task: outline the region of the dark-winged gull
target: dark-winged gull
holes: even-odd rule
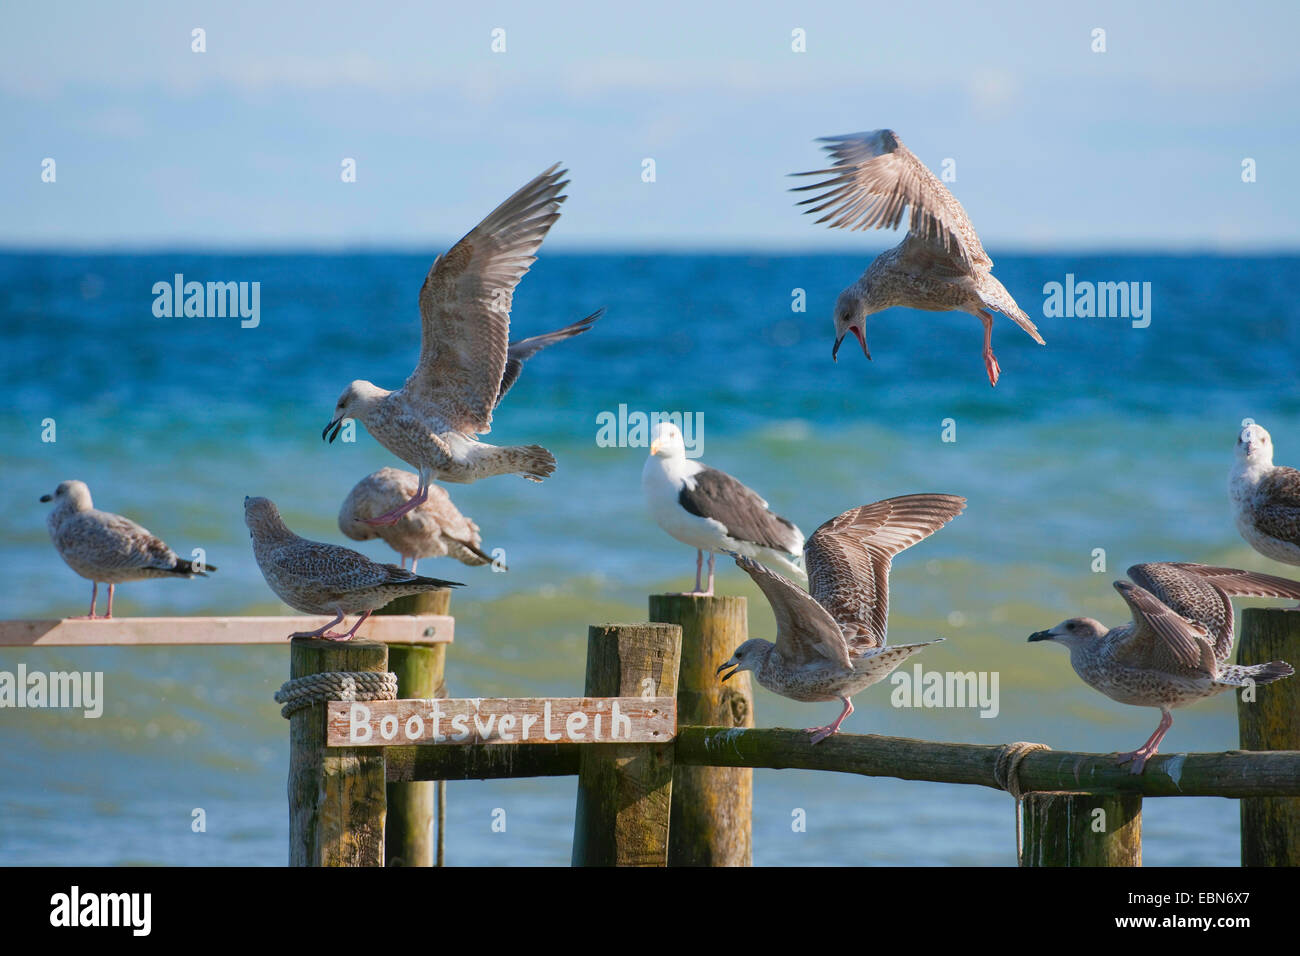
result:
[[[111,619],[115,584],[158,577],[192,578],[217,569],[214,565],[197,563],[177,556],[162,540],[137,523],[123,516],[95,509],[87,484],[77,480],[60,482],[54,493],[41,496],[40,502],[54,502],[54,507],[47,518],[47,526],[54,544],[61,557],[76,573],[92,581],[92,601],[87,618],[95,620],[98,582],[108,584],[108,605],[103,619]]]
[[[760,684],[775,693],[803,702],[842,700],[844,710],[831,725],[809,728],[812,745],[838,732],[843,720],[853,712],[851,696],[887,677],[904,660],[936,641],[887,647],[888,578],[893,556],[927,537],[957,516],[965,507],[965,498],[938,494],[916,494],[888,499],[852,509],[822,524],[809,539],[804,551],[811,593],[742,556],[735,560],[757,583],[772,607],[777,627],[775,643],[759,638],[746,640],[716,672],[734,668],[721,678],[725,681],[740,670],[751,670]]]
[[[1229,491],[1237,527],[1242,536],[1256,551],[1274,560],[1291,565],[1300,565],[1300,472],[1293,468],[1273,465],[1274,448],[1269,431],[1256,424],[1249,424],[1241,430],[1236,444],[1234,465],[1230,474]]]
[[[392,565],[375,562],[355,551],[341,546],[307,540],[293,533],[284,523],[275,505],[265,497],[247,497],[244,504],[246,525],[249,529],[256,561],[269,587],[289,606],[304,613],[316,615],[335,615],[334,619],[315,631],[293,633],[292,638],[323,638],[333,640],[350,640],[367,617],[374,611],[403,596],[442,588],[459,587],[460,583],[425,577]],[[330,630],[350,614],[360,614],[359,618],[350,630],[339,634]]]
[[[419,478],[413,473],[386,466],[359,481],[342,504],[338,518],[339,529],[351,540],[366,541],[379,537],[400,555],[400,567],[405,568],[408,558],[414,573],[420,558],[449,556],[467,565],[478,566],[490,563],[493,559],[481,549],[482,539],[478,525],[460,512],[444,489],[435,483],[428,486],[428,499],[391,525],[373,526],[368,520],[392,510],[409,500],[418,490]]]
[[[782,567],[803,581],[807,577],[798,560],[805,537],[793,523],[771,511],[763,498],[727,473],[686,458],[684,441],[680,429],[670,422],[660,422],[654,430],[649,456],[643,469],[642,486],[650,513],[663,530],[681,542],[697,549],[696,581],[694,595],[707,596],[713,594],[715,553],[719,551],[734,552]],[[701,577],[704,552],[709,554],[707,588],[702,587]]]
[[[1275,681],[1293,674],[1291,665],[1280,660],[1258,665],[1228,665],[1234,638],[1231,596],[1300,598],[1300,582],[1250,571],[1188,563],[1145,563],[1128,568],[1129,581],[1114,581],[1114,586],[1129,606],[1134,621],[1111,629],[1090,618],[1071,618],[1049,630],[1032,633],[1028,641],[1052,641],[1068,647],[1073,670],[1088,684],[1117,702],[1158,708],[1163,715],[1155,731],[1138,750],[1118,755],[1120,764],[1131,763],[1133,774],[1140,774],[1172,725],[1171,709],[1226,691]]]
[[[379,443],[418,470],[420,483],[417,494],[396,510],[370,520],[374,524],[392,523],[425,500],[431,480],[465,483],[500,474],[516,474],[537,482],[554,472],[555,460],[548,450],[538,445],[501,447],[481,442],[474,436],[491,431],[493,409],[510,383],[508,364],[510,313],[514,289],[535,259],[534,254],[559,215],[565,171],[555,165],[518,190],[449,250],[435,260],[421,288],[422,345],[417,367],[401,388],[392,392],[360,379],[349,384],[338,400],[331,420],[321,435],[334,441],[347,417],[359,420]]]
[[[1046,344],[1032,321],[998,280],[991,275],[992,264],[962,206],[938,178],[888,129],[821,138],[835,161],[834,167],[793,175],[832,177],[794,190],[826,190],[798,205],[809,205],[808,213],[826,212],[817,222],[828,222],[831,228],[897,228],[906,207],[911,209],[908,232],[901,244],[879,255],[857,281],[842,292],[835,303],[833,359],[848,331],[857,337],[867,358],[871,358],[865,339],[865,317],[896,305],[930,311],[967,311],[984,323],[984,361],[991,386],[997,383],[1001,369],[991,349],[992,309],[1007,315],[1039,344]]]

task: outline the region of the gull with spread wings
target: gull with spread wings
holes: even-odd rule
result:
[[[813,702],[841,700],[843,713],[829,726],[808,728],[813,745],[838,732],[843,720],[853,712],[851,696],[885,678],[903,661],[935,641],[889,647],[886,642],[889,572],[894,555],[926,538],[962,512],[965,498],[936,494],[916,494],[888,499],[852,509],[824,523],[809,539],[803,553],[811,594],[747,557],[733,554],[737,564],[757,583],[772,607],[777,626],[776,643],[757,638],[746,640],[717,671],[725,681],[741,670],[752,671],[761,686],[793,700]]]
[[[1234,639],[1232,596],[1300,598],[1300,582],[1257,572],[1189,563],[1145,563],[1128,568],[1129,581],[1114,581],[1114,586],[1129,606],[1134,620],[1111,630],[1092,618],[1074,618],[1028,637],[1029,642],[1052,641],[1069,648],[1072,667],[1083,681],[1117,702],[1159,708],[1162,714],[1158,727],[1139,749],[1119,755],[1120,764],[1131,763],[1131,773],[1140,774],[1172,725],[1171,709],[1230,690],[1273,682],[1294,674],[1291,664],[1281,661],[1252,665],[1228,665]]]
[[[367,521],[371,525],[390,525],[426,501],[431,480],[465,483],[500,474],[517,474],[538,482],[555,471],[555,457],[540,445],[501,447],[479,441],[476,436],[490,431],[494,409],[517,377],[524,361],[540,348],[588,329],[599,313],[554,332],[513,343],[508,342],[513,291],[535,259],[535,254],[559,214],[565,172],[554,165],[517,191],[433,264],[420,291],[419,306],[422,319],[422,343],[418,364],[401,389],[390,391],[363,380],[351,382],[339,398],[331,420],[321,434],[333,442],[347,417],[360,421],[378,442],[419,471],[417,493],[401,506]]]
[[[983,356],[990,384],[996,386],[1001,370],[991,346],[993,310],[1007,315],[1039,344],[1046,344],[1032,321],[998,280],[991,275],[992,263],[962,206],[937,177],[888,129],[821,138],[836,162],[833,167],[793,175],[832,177],[807,186],[795,187],[794,191],[825,190],[801,203],[808,213],[825,212],[816,222],[828,222],[830,228],[896,228],[910,206],[909,232],[899,245],[879,255],[856,282],[841,293],[836,301],[834,359],[846,334],[853,332],[870,360],[865,337],[865,317],[896,305],[930,311],[966,311],[978,317],[984,326]]]

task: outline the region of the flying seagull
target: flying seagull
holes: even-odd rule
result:
[[[1119,764],[1131,763],[1131,772],[1139,775],[1172,725],[1171,709],[1232,689],[1273,682],[1293,674],[1293,666],[1281,660],[1259,665],[1228,665],[1234,637],[1231,596],[1300,598],[1300,582],[1254,572],[1188,563],[1145,563],[1128,568],[1129,581],[1114,581],[1114,586],[1129,606],[1134,621],[1111,630],[1091,618],[1074,618],[1028,637],[1029,642],[1053,641],[1069,648],[1072,667],[1085,682],[1117,702],[1158,708],[1163,715],[1155,731],[1139,749],[1119,755]]]
[[[87,619],[96,620],[97,585],[102,582],[108,584],[108,605],[103,619],[111,619],[115,584],[158,577],[193,578],[217,570],[215,566],[178,557],[162,540],[137,523],[123,516],[95,509],[87,484],[77,480],[60,482],[54,493],[41,496],[40,502],[54,502],[54,506],[47,518],[47,526],[54,544],[61,557],[76,573],[92,581],[92,601]]]
[[[552,474],[556,463],[549,451],[539,445],[500,447],[481,442],[475,436],[491,431],[493,409],[512,382],[508,339],[513,292],[559,214],[565,171],[554,165],[512,195],[432,265],[418,297],[422,323],[422,346],[417,366],[400,390],[390,391],[363,380],[353,381],[343,392],[321,438],[336,439],[345,418],[358,419],[381,445],[419,470],[418,492],[402,506],[369,520],[374,525],[391,524],[426,500],[431,480],[465,483],[496,475],[513,473],[535,482]],[[563,337],[583,330],[572,327],[550,335]],[[531,352],[515,358],[520,364]],[[546,344],[528,346],[534,351]],[[529,340],[517,344],[522,350]]]
[[[249,529],[256,561],[268,585],[286,604],[303,613],[315,615],[335,614],[334,619],[315,631],[293,633],[292,638],[323,638],[331,640],[350,640],[372,612],[403,596],[442,588],[459,587],[459,583],[421,576],[393,565],[377,563],[348,548],[304,539],[293,533],[284,523],[274,503],[263,497],[245,497],[245,524]],[[330,631],[349,614],[360,614],[359,618],[350,630],[343,632]]]
[[[827,176],[831,178],[792,191],[826,190],[798,204],[811,206],[806,213],[825,213],[816,221],[834,228],[897,228],[907,207],[911,207],[908,233],[899,245],[879,255],[856,282],[840,294],[835,305],[833,360],[846,333],[854,333],[870,360],[865,337],[865,317],[896,305],[929,311],[966,311],[978,317],[984,326],[983,356],[990,384],[996,386],[1001,370],[991,348],[993,309],[1007,315],[1039,344],[1046,344],[1032,321],[998,280],[991,275],[992,264],[962,206],[937,177],[889,129],[821,138],[836,164],[831,168],[793,174],[801,176]]]
[[[367,520],[394,509],[412,497],[417,491],[419,478],[413,473],[386,466],[363,479],[351,490],[341,507],[338,518],[339,529],[351,540],[363,541],[381,538],[400,556],[400,567],[405,568],[407,559],[411,561],[410,571],[415,572],[418,560],[423,558],[449,556],[469,566],[481,566],[494,560],[481,549],[482,539],[478,525],[460,512],[442,487],[435,484],[429,486],[427,500],[391,525],[373,526]]]
[[[903,661],[935,641],[889,647],[887,643],[888,578],[893,556],[941,529],[965,508],[965,498],[938,494],[914,494],[856,507],[826,522],[814,532],[803,551],[812,593],[740,555],[735,562],[755,580],[772,607],[777,627],[775,643],[759,638],[747,640],[716,671],[726,680],[741,670],[753,671],[759,684],[776,693],[798,701],[843,701],[843,711],[831,725],[808,728],[813,745],[838,732],[843,721],[854,711],[850,697],[884,678]]]
[[[1300,472],[1293,468],[1273,465],[1273,445],[1269,431],[1256,424],[1249,424],[1241,430],[1236,444],[1234,465],[1230,474],[1229,491],[1237,527],[1243,538],[1259,553],[1282,563],[1300,566]]]
[[[798,560],[805,537],[793,523],[771,511],[765,499],[728,474],[686,458],[682,431],[670,422],[661,422],[656,426],[642,476],[642,486],[650,513],[663,530],[676,539],[697,549],[696,581],[693,596],[713,595],[715,554],[719,551],[736,552],[783,568],[803,581],[807,577]],[[707,587],[701,587],[703,553],[709,553]]]

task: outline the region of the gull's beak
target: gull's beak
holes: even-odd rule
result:
[[[1054,636],[1050,631],[1046,630],[1043,631],[1035,632],[1028,637],[1028,642],[1036,642],[1053,640]]]
[[[659,449],[659,444],[658,440],[653,440],[650,446],[650,455],[656,455]]]
[[[342,427],[343,415],[326,425],[322,432],[322,440],[325,440],[327,435],[329,443],[333,443],[338,436]],[[332,428],[334,431],[330,434]]]
[[[740,671],[737,660],[734,656],[719,666],[714,674],[721,674],[726,668],[731,667],[736,668],[722,676],[722,682],[726,682],[730,678]]]
[[[40,496],[40,502],[45,503],[52,501],[52,495],[48,494]]]
[[[864,334],[858,326],[854,325],[849,327],[848,331],[852,331],[858,340],[867,359],[871,361],[871,356],[866,343]],[[832,357],[833,361],[837,361],[837,354],[845,335],[841,334],[835,341],[832,352]]]
[[[835,339],[832,351],[832,356],[833,362],[837,362],[837,354],[843,340],[844,336],[843,334]]]

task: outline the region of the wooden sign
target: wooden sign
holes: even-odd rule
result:
[[[423,699],[355,702],[332,701],[327,704],[327,747],[394,746],[416,744],[462,745],[485,744],[594,743],[664,743],[674,739],[676,727],[676,700],[671,697],[621,697],[613,698],[515,698]]]

